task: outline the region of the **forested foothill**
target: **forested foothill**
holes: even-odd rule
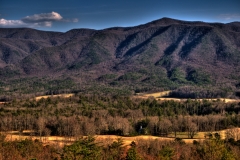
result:
[[[143,99],[134,97],[122,96],[110,96],[95,94],[80,94],[80,93],[68,98],[54,97],[43,98],[39,100],[33,99],[18,99],[0,104],[0,129],[1,133],[0,154],[0,158],[5,159],[28,159],[32,158],[43,159],[179,159],[240,159],[240,132],[239,128],[240,117],[238,113],[240,109],[240,103],[226,103],[220,99],[214,100],[205,100],[189,99],[185,101],[160,101],[153,98]],[[173,138],[169,140],[137,140],[126,146],[121,139],[111,143],[97,142],[95,140],[94,135],[113,135],[124,136],[153,135],[159,137],[169,137]],[[73,137],[76,141],[62,147],[54,145],[44,145],[40,138],[50,136]],[[14,140],[10,141],[5,139],[5,135],[11,131],[18,131],[17,134],[23,135],[27,129],[29,132],[29,137],[35,136],[39,137],[39,140],[30,139],[22,140]],[[194,139],[193,143],[187,143],[181,138],[197,138],[199,132],[206,132],[205,137],[200,139]],[[225,135],[220,134],[221,130],[226,130]],[[182,137],[183,133],[187,137]]]

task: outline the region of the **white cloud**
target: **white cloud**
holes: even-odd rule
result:
[[[20,20],[12,20],[0,19],[0,26],[4,26],[8,27],[11,26],[9,27],[14,26],[22,26],[27,25],[25,23]]]
[[[219,18],[225,20],[234,20],[239,19],[240,21],[240,14],[223,14],[219,15]]]
[[[47,13],[35,14],[31,16],[27,16],[21,19],[23,22],[28,23],[46,22],[58,21],[62,19],[62,17],[59,13],[55,12],[50,12],[52,13]]]
[[[21,20],[12,20],[0,19],[0,27],[7,27],[5,28],[10,27],[31,27],[35,28],[40,27],[50,27],[52,26],[52,22],[49,22],[45,21],[47,22],[31,23],[26,23]]]
[[[63,18],[59,13],[52,11],[54,12],[48,13],[44,13],[36,14],[29,16],[27,16],[19,20],[12,20],[0,19],[0,27],[31,27],[35,28],[40,27],[51,27],[53,22],[57,21],[66,22],[78,22],[78,19],[76,18],[70,20],[64,19]]]

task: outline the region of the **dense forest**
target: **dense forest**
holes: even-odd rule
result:
[[[10,102],[1,104],[0,109],[0,130],[5,131],[18,130],[16,131],[29,130],[33,130],[40,135],[55,135],[64,136],[85,135],[106,134],[129,135],[135,135],[140,134],[140,127],[141,129],[141,134],[162,135],[166,136],[171,132],[204,131],[217,131],[229,128],[230,127],[239,127],[240,117],[238,113],[240,109],[240,103],[225,103],[220,100],[211,101],[207,100],[195,100],[189,99],[186,101],[181,102],[171,101],[158,101],[153,98],[143,99],[133,98],[129,97],[113,96],[85,95],[79,94],[68,98],[63,98],[57,97],[37,100],[33,99],[21,100],[14,100]]]
[[[87,95],[77,94],[69,98],[64,98],[56,97],[37,100],[33,99],[21,100],[15,100],[6,103],[0,104],[0,131],[10,131],[14,130],[18,131],[27,130],[34,130],[39,135],[53,135],[64,136],[87,135],[106,134],[127,135],[150,134],[150,135],[167,136],[171,132],[194,132],[203,131],[207,132],[223,130],[232,127],[239,127],[240,117],[239,113],[240,109],[240,103],[224,103],[224,101],[219,100],[211,101],[202,99],[202,101],[198,100],[189,99],[185,101],[178,102],[174,101],[159,101],[152,98],[145,99],[117,96]]]
[[[19,131],[19,135],[25,130],[32,130],[31,135],[40,136],[61,136],[70,137],[91,136],[87,138],[81,138],[71,145],[60,148],[53,146],[46,146],[38,141],[26,140],[9,142],[4,140],[4,134],[2,135],[0,151],[2,157],[8,157],[3,159],[12,159],[11,156],[15,156],[19,159],[29,159],[33,155],[39,159],[74,159],[73,157],[79,157],[75,159],[85,159],[84,154],[88,155],[88,159],[96,159],[94,157],[101,159],[134,159],[130,156],[136,156],[135,159],[177,159],[181,157],[186,160],[190,157],[200,159],[208,159],[217,156],[221,156],[221,159],[232,159],[239,159],[240,132],[234,128],[239,127],[240,117],[239,113],[240,109],[240,103],[226,103],[220,100],[197,100],[189,99],[185,101],[159,101],[153,98],[144,99],[122,96],[114,96],[91,94],[76,94],[69,98],[55,97],[43,98],[39,100],[33,99],[18,99],[0,104],[0,130],[2,134],[8,131]],[[152,135],[164,137],[169,137],[170,134],[175,136],[175,141],[160,142],[159,140],[146,142],[141,141],[132,143],[130,147],[124,146],[120,140],[108,145],[96,143],[91,135],[116,135],[123,136]],[[186,144],[180,139],[178,134],[181,132],[186,132],[189,138],[193,138],[200,131],[209,133],[203,141],[199,142],[197,141],[192,144]],[[220,135],[211,133],[224,129],[230,129],[225,139],[220,139]],[[207,147],[219,147],[209,151]],[[215,154],[215,149],[218,150],[219,154]],[[16,154],[12,155],[13,150]],[[119,156],[118,158],[113,156]]]

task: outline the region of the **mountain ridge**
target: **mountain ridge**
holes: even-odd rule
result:
[[[226,89],[237,92],[240,75],[240,22],[234,22],[225,24],[221,23],[191,22],[178,20],[167,18],[163,18],[145,24],[133,27],[114,27],[101,30],[85,29],[73,29],[63,33],[61,32],[40,31],[32,29],[23,28],[19,29],[6,29],[0,28],[0,71],[1,83],[8,86],[11,80],[16,80],[17,77],[26,78],[37,77],[38,80],[46,77],[46,81],[62,79],[66,78],[71,80],[74,85],[78,85],[82,84],[89,86],[96,84],[112,88],[126,88],[133,91],[139,90],[166,89],[175,89],[184,86],[204,86],[208,85],[215,88]],[[49,86],[43,89],[44,91],[49,91]],[[2,89],[3,94],[6,89]]]

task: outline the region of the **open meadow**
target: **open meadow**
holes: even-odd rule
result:
[[[176,98],[168,97],[171,92],[172,91],[165,91],[161,92],[147,93],[138,94],[133,97],[146,99],[149,98],[155,98],[156,100],[165,101],[186,101],[192,98]],[[210,101],[221,101],[225,103],[229,103],[240,102],[240,99],[221,98],[196,98],[191,100],[201,101],[205,100]]]

